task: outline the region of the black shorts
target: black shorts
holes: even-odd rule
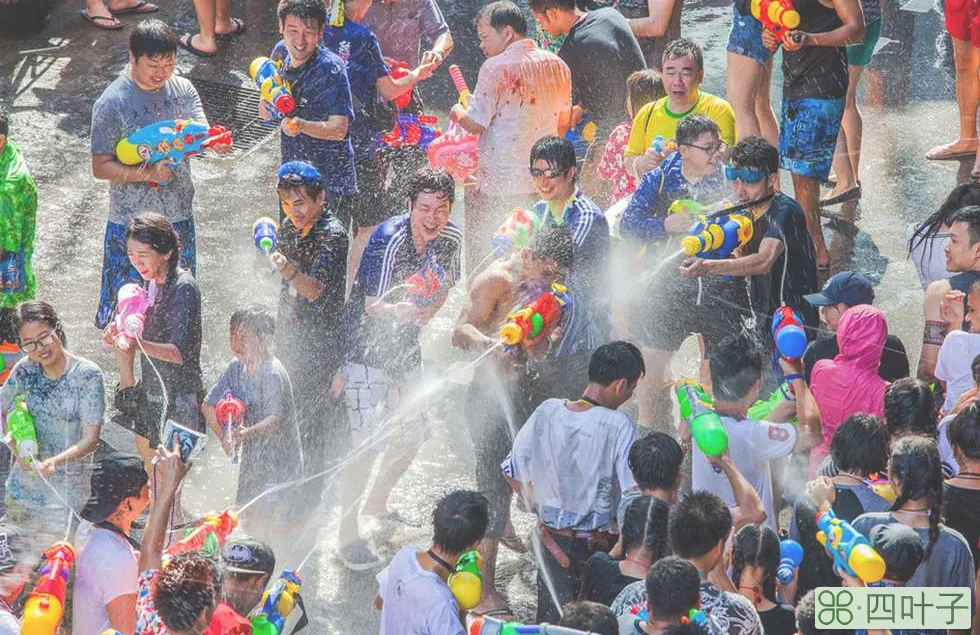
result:
[[[725,278],[717,276],[708,276],[701,278],[684,278],[675,270],[661,273],[661,278],[652,284],[647,298],[641,303],[641,315],[637,315],[632,326],[637,342],[641,347],[672,351],[678,350],[686,338],[695,333],[704,337],[706,356],[710,356],[711,349],[727,336],[743,332],[745,321],[751,317],[746,278]]]
[[[336,205],[336,212],[339,219],[347,228],[353,224],[356,228],[372,227],[379,224],[390,217],[390,207],[387,202],[382,174],[380,159],[376,158],[359,158],[355,160],[355,168],[358,187],[357,194],[344,196]]]
[[[168,418],[195,431],[204,432],[203,417],[200,410],[203,394],[199,393],[168,394],[166,416],[161,416],[164,403],[163,395],[155,388],[147,389],[141,381],[138,386],[140,391],[134,425],[134,433],[149,440],[150,447],[154,448],[161,443],[161,436],[164,432],[161,427]]]

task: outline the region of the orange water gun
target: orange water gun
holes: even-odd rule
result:
[[[63,616],[66,592],[75,555],[72,546],[66,542],[58,542],[51,546],[44,554],[48,561],[41,571],[41,577],[29,595],[24,608],[21,631],[21,635],[55,635],[58,631]]]
[[[560,323],[564,312],[571,307],[571,300],[566,287],[558,283],[553,283],[549,289],[543,292],[529,305],[512,312],[507,316],[507,320],[498,333],[506,351],[519,346],[526,350],[532,348],[551,333]]]
[[[217,514],[212,513],[203,515],[202,523],[188,532],[183,539],[173,544],[166,550],[166,554],[170,556],[185,552],[203,549],[206,553],[216,553],[224,543],[230,533],[238,526],[239,520],[235,511],[229,509]]]

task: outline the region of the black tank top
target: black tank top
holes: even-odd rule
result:
[[[815,98],[822,99],[836,99],[845,97],[848,83],[848,75],[846,53],[844,47],[805,46],[796,52],[783,51],[784,97],[791,99]],[[843,24],[834,9],[826,7],[818,0],[793,0],[801,19],[799,30],[812,34],[832,31]]]

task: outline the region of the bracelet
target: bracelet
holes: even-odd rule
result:
[[[784,375],[784,380],[787,382],[792,382],[796,380],[802,380],[803,376],[798,373],[788,374]]]
[[[287,283],[291,282],[296,278],[299,273],[299,272],[298,268],[294,265],[292,265],[294,269],[292,275],[289,276],[284,278],[284,279]]]

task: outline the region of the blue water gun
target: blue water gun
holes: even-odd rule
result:
[[[793,573],[796,568],[800,566],[804,553],[802,547],[797,541],[786,539],[780,542],[780,562],[777,571],[777,578],[783,584],[789,584],[793,578]]]
[[[381,137],[381,142],[390,147],[413,146],[425,149],[438,137],[443,133],[436,127],[438,123],[438,118],[430,115],[409,113],[400,113],[396,124],[393,129]]]
[[[829,509],[817,516],[818,531],[816,535],[817,539],[827,550],[833,559],[836,567],[848,574],[860,578],[867,584],[877,582],[884,577],[886,566],[882,558],[874,549],[866,537],[845,520],[837,518],[833,511]]]
[[[565,139],[572,143],[578,161],[583,161],[590,145],[595,142],[597,131],[597,126],[589,117],[583,117],[575,127],[568,130],[565,135]]]
[[[772,318],[771,325],[771,332],[773,339],[775,351],[786,360],[796,360],[802,357],[806,350],[808,342],[803,322],[792,308],[784,304],[777,309]]]
[[[729,257],[736,249],[745,245],[751,240],[754,232],[753,220],[748,214],[731,212],[714,216],[701,216],[692,227],[689,234],[681,240],[681,249],[685,255],[709,259],[723,259]]]
[[[163,120],[140,128],[117,143],[115,150],[116,156],[120,163],[127,165],[152,164],[169,159],[175,165],[192,156],[201,155],[209,148],[232,145],[232,134],[225,127],[216,125],[211,126],[192,120]]]
[[[265,591],[261,599],[260,604],[249,617],[252,628],[253,635],[281,635],[286,618],[290,615],[294,607],[299,607],[304,613],[294,629],[294,633],[307,625],[307,619],[300,594],[302,589],[303,582],[297,573],[289,569],[285,569],[271,587]]]

